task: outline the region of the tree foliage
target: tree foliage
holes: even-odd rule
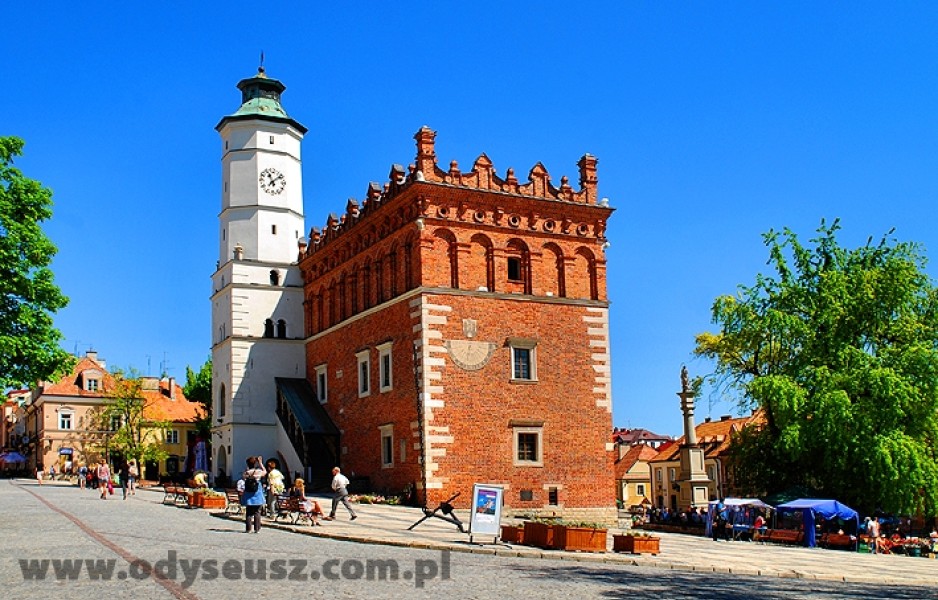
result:
[[[114,382],[104,393],[105,403],[93,413],[91,419],[100,446],[104,443],[104,435],[110,451],[121,452],[126,459],[135,458],[140,464],[151,461],[156,462],[162,461],[167,455],[162,443],[166,432],[171,424],[167,421],[153,418],[148,409],[151,403],[143,392],[143,383],[141,378],[134,373],[126,374],[118,371],[113,374]]]
[[[59,345],[63,335],[53,326],[52,315],[67,304],[68,300],[54,283],[53,274],[49,266],[57,250],[41,229],[40,224],[52,216],[52,192],[37,181],[28,178],[12,165],[13,158],[22,154],[23,141],[14,137],[0,137],[0,387],[19,387],[31,385],[40,380],[53,378],[53,374],[70,368],[69,356]]]
[[[795,485],[807,487],[866,511],[880,509],[896,513],[938,513],[938,292],[923,270],[926,262],[917,244],[896,242],[891,232],[878,241],[850,251],[837,243],[838,221],[828,227],[823,221],[811,246],[802,245],[790,229],[763,235],[775,276],[757,275],[754,286],[740,286],[737,296],[722,296],[715,301],[711,313],[721,332],[699,334],[695,354],[715,360],[714,384],[736,391],[742,407],[763,409],[765,426],[748,430],[739,437],[736,448],[738,482],[749,487],[751,493],[778,491]]]
[[[210,356],[197,373],[188,366],[186,368],[186,383],[182,391],[188,400],[202,403],[204,416],[196,421],[197,431],[204,437],[209,438],[211,429],[212,407],[212,361]]]

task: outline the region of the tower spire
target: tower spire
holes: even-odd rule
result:
[[[265,74],[264,59],[265,59],[263,50],[261,50],[260,55],[260,59],[258,71],[258,76],[265,76]]]

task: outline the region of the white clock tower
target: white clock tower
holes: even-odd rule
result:
[[[305,245],[300,149],[306,128],[288,116],[279,102],[285,87],[280,81],[267,77],[262,66],[254,77],[238,82],[243,104],[234,114],[223,117],[216,127],[222,138],[222,199],[219,220],[219,260],[212,278],[213,443],[214,469],[236,477],[245,467],[246,457],[253,455],[276,456],[275,451],[293,447],[282,443],[283,432],[276,415],[276,377],[305,378],[303,283],[297,263],[299,248]]]

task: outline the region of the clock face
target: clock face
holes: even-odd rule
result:
[[[267,168],[261,172],[259,179],[259,183],[262,190],[267,193],[273,195],[280,194],[284,189],[286,181],[284,175],[274,168]]]

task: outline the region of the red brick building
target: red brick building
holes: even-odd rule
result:
[[[306,348],[306,378],[333,426],[316,427],[317,418],[297,414],[295,380],[278,380],[278,414],[305,467],[321,474],[333,461],[354,477],[368,477],[371,489],[397,492],[411,485],[430,506],[461,491],[457,506],[468,506],[473,482],[504,484],[506,511],[550,513],[594,521],[615,519],[608,311],[604,251],[606,224],[613,210],[597,198],[596,158],[586,154],[579,161],[579,190],[562,177],[558,188],[539,162],[522,183],[510,168],[502,179],[484,153],[466,173],[453,161],[446,171],[438,166],[434,148],[435,133],[425,126],[416,133],[417,157],[409,168],[393,165],[387,185],[370,184],[364,201],[349,200],[343,216],[330,215],[323,229],[313,228],[298,263],[303,275]]]

